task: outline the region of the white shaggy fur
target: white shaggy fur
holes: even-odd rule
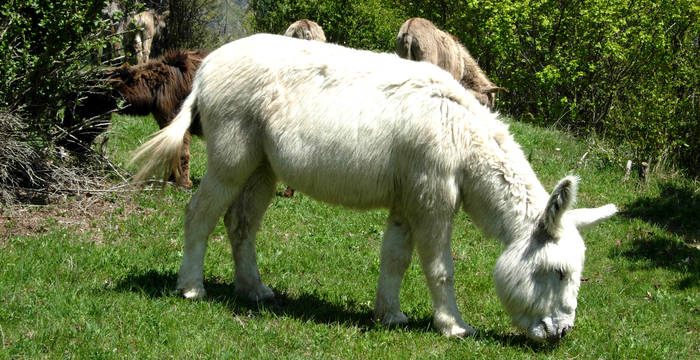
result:
[[[579,212],[567,211],[575,197],[576,177],[564,178],[550,197],[537,179],[520,148],[503,124],[447,73],[429,64],[403,60],[393,55],[354,50],[335,45],[260,34],[229,43],[209,55],[198,70],[191,93],[171,125],[141,147],[134,160],[147,162],[137,177],[146,178],[179,158],[180,143],[194,115],[200,117],[207,144],[208,169],[186,209],[184,256],[177,285],[189,299],[204,296],[202,269],[207,238],[219,217],[226,211],[225,222],[235,258],[235,292],[254,301],[272,298],[274,293],[262,282],[257,268],[254,237],[279,179],[321,201],[358,208],[387,207],[390,211],[382,248],[374,315],[385,324],[400,324],[408,322],[399,305],[400,284],[416,248],[433,300],[434,326],[447,336],[464,336],[475,331],[461,319],[454,295],[454,268],[450,246],[453,218],[461,205],[481,229],[507,244],[497,263],[494,278],[499,296],[516,324],[537,340],[558,339],[572,327],[585,248],[575,225],[584,226],[615,214],[615,205]]]

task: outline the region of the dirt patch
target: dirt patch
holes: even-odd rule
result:
[[[72,232],[82,233],[96,230],[108,219],[123,219],[134,214],[151,214],[154,210],[141,207],[133,198],[134,191],[114,188],[106,188],[76,194],[62,198],[49,205],[15,205],[4,208],[0,211],[0,247],[11,238],[19,236],[34,236],[58,227],[70,228]],[[94,240],[99,242],[102,237],[100,236]]]

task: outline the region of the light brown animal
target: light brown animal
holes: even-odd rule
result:
[[[169,10],[158,14],[153,8],[134,15],[126,20],[126,34],[125,42],[133,46],[137,59],[137,64],[143,64],[149,61],[153,40],[162,33],[166,25],[165,20],[169,14]]]
[[[326,38],[323,30],[319,24],[313,21],[306,19],[300,19],[290,25],[285,32],[284,35],[285,36],[303,39],[308,40],[315,40],[323,42],[326,42]]]
[[[400,57],[412,60],[429,62],[440,67],[448,72],[476,97],[479,102],[491,108],[495,106],[495,94],[504,89],[495,85],[486,76],[464,46],[453,36],[439,29],[427,19],[419,18],[411,18],[402,24],[396,39],[396,52]]]

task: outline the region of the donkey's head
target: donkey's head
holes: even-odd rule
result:
[[[154,13],[153,17],[154,23],[154,36],[159,36],[162,34],[166,27],[166,20],[170,13],[170,12],[171,11],[167,10],[161,13]]]
[[[514,325],[526,331],[529,337],[538,341],[557,341],[573,328],[578,294],[585,255],[585,246],[578,229],[591,226],[614,215],[617,211],[615,205],[611,204],[598,208],[569,210],[575,200],[578,178],[568,177],[560,181],[552,193],[544,210],[532,226],[524,238],[515,240],[508,244],[496,263],[494,277],[496,291],[501,301],[511,316]]]

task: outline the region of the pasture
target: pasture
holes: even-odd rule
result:
[[[383,210],[362,212],[321,204],[298,192],[293,198],[275,196],[266,214],[256,242],[261,275],[278,297],[278,305],[259,305],[236,298],[233,289],[233,262],[221,220],[210,238],[204,269],[207,298],[189,302],[173,292],[182,255],[183,209],[192,192],[167,188],[161,191],[128,192],[115,177],[103,194],[82,194],[52,206],[3,209],[0,220],[0,358],[167,358],[512,358],[700,358],[700,185],[672,172],[656,173],[647,185],[635,178],[624,181],[623,165],[607,159],[604,145],[579,141],[559,132],[513,122],[510,127],[548,192],[569,171],[581,176],[578,207],[590,207],[615,202],[622,212],[583,235],[588,249],[574,331],[556,345],[533,343],[513,328],[493,289],[492,270],[502,245],[493,239],[485,238],[462,212],[455,221],[452,246],[455,263],[457,303],[465,320],[478,331],[476,336],[461,340],[446,338],[432,330],[430,296],[415,254],[401,289],[402,308],[410,320],[407,327],[387,328],[371,320],[379,263],[379,251],[387,213]],[[112,160],[125,168],[131,152],[158,128],[152,118],[114,116],[108,148]],[[195,189],[206,167],[202,140],[193,140],[191,174]],[[285,185],[278,184],[278,195]]]

